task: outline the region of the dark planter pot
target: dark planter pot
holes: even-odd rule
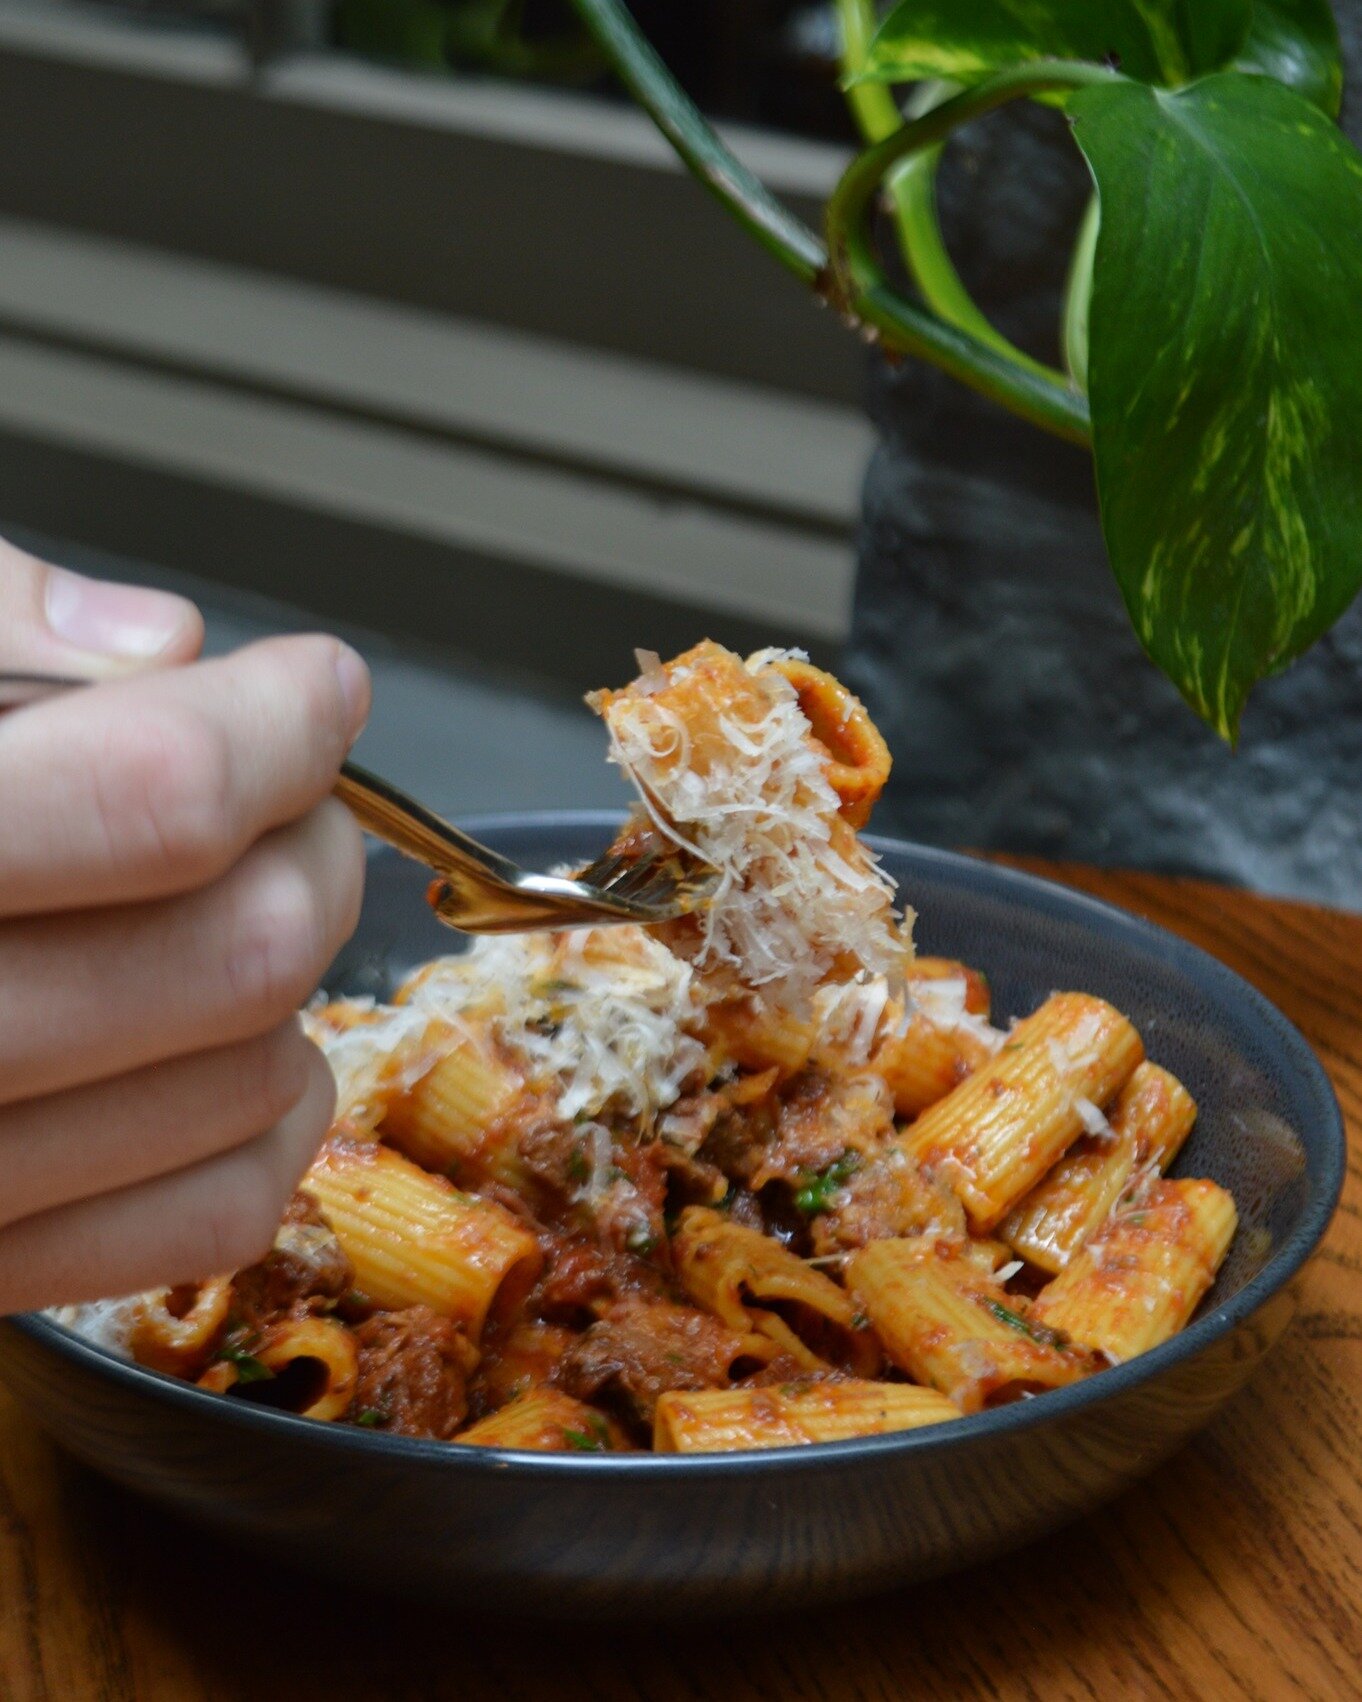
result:
[[[849,673],[896,752],[896,769],[876,825],[918,839],[1195,873],[1325,902],[1355,905],[1362,890],[1362,607],[1355,607],[1320,645],[1251,700],[1237,754],[1202,726],[1140,650],[1105,558],[1088,455],[1043,434],[918,363],[873,370],[870,409],[881,438],[867,475]],[[1053,358],[1065,256],[1088,192],[1086,172],[1054,113],[1013,107],[962,138],[941,179],[943,219],[965,275],[994,320],[1024,345]],[[1362,0],[1347,0],[1338,9],[1353,81],[1362,90]],[[1362,101],[1355,96],[1344,122],[1355,141],[1362,137]]]

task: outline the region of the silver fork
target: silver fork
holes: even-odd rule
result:
[[[684,853],[655,852],[634,860],[608,853],[573,877],[529,873],[458,829],[386,781],[346,761],[334,790],[364,829],[437,873],[428,895],[433,909],[445,923],[467,933],[505,933],[580,926],[629,923],[649,925],[676,919],[699,907],[715,885],[715,874]],[[0,673],[0,710],[16,708],[97,682],[74,677],[26,673]]]

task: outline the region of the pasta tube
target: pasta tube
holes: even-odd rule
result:
[[[939,1027],[929,1016],[915,1011],[903,1033],[889,1033],[878,1045],[870,1060],[870,1067],[884,1079],[892,1094],[896,1112],[903,1117],[914,1117],[942,1099],[993,1056],[994,1048],[989,1042],[969,1030]]]
[[[526,1179],[519,1157],[517,1111],[523,1107],[525,1092],[521,1075],[499,1055],[490,1031],[470,1020],[448,1030],[446,1047],[430,1070],[390,1104],[383,1125],[383,1137],[422,1167],[472,1183],[490,1179],[512,1186],[523,1185]]]
[[[993,1055],[1002,1037],[988,1028],[989,990],[983,977],[963,964],[950,959],[923,957],[913,960],[904,979],[913,1011],[901,1033],[903,1006],[895,1001],[886,1013],[881,1038],[869,1062],[889,1086],[899,1117],[914,1117],[939,1100]]]
[[[619,1427],[597,1410],[553,1387],[540,1387],[515,1399],[454,1437],[458,1444],[538,1451],[572,1451],[598,1453],[629,1447]]]
[[[887,744],[859,700],[832,675],[801,658],[789,657],[774,659],[770,666],[794,687],[800,709],[809,722],[812,735],[828,753],[827,779],[841,801],[840,816],[855,830],[864,827],[888,777],[893,762]]]
[[[856,1307],[845,1290],[769,1236],[739,1224],[708,1208],[692,1207],[683,1212],[671,1245],[677,1275],[689,1296],[738,1332],[758,1332],[768,1337],[800,1365],[814,1371],[834,1362],[866,1375],[879,1368],[880,1354],[873,1337],[858,1320]]]
[[[782,1080],[796,1074],[808,1061],[818,1036],[817,1025],[812,1020],[742,997],[715,1002],[706,1011],[701,1034],[716,1055],[752,1071],[761,1071],[775,1065]]]
[[[910,1429],[961,1416],[960,1409],[937,1391],[907,1384],[829,1378],[782,1386],[666,1393],[659,1398],[654,1427],[654,1448],[658,1451],[693,1453],[808,1444]]]
[[[1120,1363],[1166,1340],[1185,1325],[1213,1281],[1233,1237],[1238,1219],[1232,1196],[1208,1179],[1155,1182],[1140,1199],[1121,1209],[1041,1293],[1031,1310],[1031,1318]]]
[[[914,958],[905,974],[905,985],[913,1000],[935,1007],[934,994],[945,996],[953,993],[958,983],[960,1003],[965,1014],[985,1020],[989,1017],[991,998],[988,981],[982,973],[957,960],[932,956],[922,955]],[[940,1021],[939,1007],[933,1010]]]
[[[1035,1184],[1084,1130],[1085,1119],[1113,1097],[1141,1060],[1143,1050],[1138,1034],[1124,1016],[1100,999],[1077,993],[1057,993],[1015,1028],[995,1057],[922,1115],[901,1139],[908,1154],[945,1182],[962,1198],[974,1232],[986,1235]]]
[[[139,1298],[128,1338],[129,1351],[140,1364],[171,1375],[188,1376],[205,1363],[227,1322],[232,1296],[232,1277],[218,1276],[199,1284],[168,1290],[155,1290]]]
[[[359,1363],[354,1335],[335,1319],[299,1315],[266,1327],[252,1356],[278,1380],[292,1373],[297,1385],[296,1403],[289,1407],[301,1416],[332,1422],[344,1416],[352,1402]]]
[[[471,1339],[477,1340],[494,1300],[508,1310],[528,1291],[543,1261],[535,1236],[499,1205],[458,1191],[444,1178],[433,1176],[385,1146],[332,1135],[302,1184],[317,1200],[353,1266],[355,1285],[379,1306],[400,1309],[421,1304],[463,1323]]]
[[[1109,1132],[1081,1137],[999,1226],[999,1233],[1026,1262],[1052,1276],[1065,1268],[1079,1249],[1112,1212],[1136,1169],[1151,1163],[1165,1170],[1191,1131],[1196,1115],[1196,1103],[1180,1082],[1167,1071],[1147,1061],[1138,1066],[1108,1111]]]
[[[1062,1352],[1049,1332],[1035,1332],[1020,1303],[969,1260],[942,1256],[930,1241],[885,1239],[871,1244],[850,1256],[846,1269],[847,1285],[864,1307],[891,1361],[908,1375],[939,1390],[967,1414],[1016,1396],[1071,1383],[1087,1369],[1080,1357]]]

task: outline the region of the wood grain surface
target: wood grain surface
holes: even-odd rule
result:
[[[409,1699],[715,1702],[936,1699],[1168,1699],[1343,1702],[1362,1697],[1362,919],[1173,879],[1066,868],[1046,871],[1146,915],[1200,943],[1259,985],[1310,1037],[1339,1090],[1353,1146],[1347,1194],[1323,1250],[1300,1278],[1300,1317],[1258,1377],[1190,1448],[1098,1515],[1014,1556],[913,1592],[782,1619],[669,1630],[470,1624],[456,1612],[394,1606],[364,1586],[341,1593],[245,1559],[96,1480],[62,1458],[0,1392],[0,1697],[6,1702],[199,1702],[203,1699]]]

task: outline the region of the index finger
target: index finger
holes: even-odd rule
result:
[[[102,684],[0,718],[0,915],[12,916],[133,902],[190,891],[221,876],[261,834],[304,815],[330,791],[346,752],[363,724],[369,706],[368,672],[355,652],[331,637],[271,639],[218,660]]]

